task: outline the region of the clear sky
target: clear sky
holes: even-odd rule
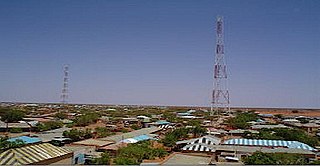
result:
[[[213,71],[215,40],[215,20],[217,15],[223,15],[225,23],[225,54],[230,75],[229,84],[231,105],[249,107],[297,107],[320,108],[320,0],[314,0],[194,0],[106,0],[102,1],[88,0],[27,0],[0,0],[0,101],[41,102],[59,102],[63,82],[63,64],[70,64],[69,101],[73,103],[138,104],[208,106],[211,100],[211,92],[213,85]]]

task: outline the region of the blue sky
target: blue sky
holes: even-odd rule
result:
[[[91,1],[72,0],[36,1],[1,0],[0,8],[0,101],[45,102],[59,102],[62,85],[64,64],[70,64],[70,103],[138,104],[207,106],[210,102],[213,80],[212,71],[214,60],[215,38],[215,20],[217,15],[223,15],[225,23],[225,54],[229,71],[229,84],[231,105],[247,107],[297,107],[320,108],[320,1],[314,0],[260,0],[233,1],[217,0],[165,0]]]

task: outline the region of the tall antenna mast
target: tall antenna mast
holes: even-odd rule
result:
[[[213,72],[214,80],[214,86],[212,94],[212,99],[210,115],[218,114],[220,109],[226,110],[230,111],[230,106],[229,93],[227,85],[227,70],[226,63],[224,57],[224,42],[223,33],[224,35],[223,26],[223,18],[220,16],[217,17],[216,28],[216,49],[215,53],[214,74]]]
[[[62,101],[61,100],[62,104],[66,104],[68,103],[67,98],[68,100],[68,85],[69,75],[68,77],[69,73],[69,67],[68,65],[64,65],[64,71],[63,86],[61,95]]]

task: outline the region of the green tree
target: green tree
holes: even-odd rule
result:
[[[110,130],[105,127],[98,127],[96,128],[95,129],[96,133],[98,138],[101,138],[109,136],[113,134]]]
[[[189,134],[190,130],[185,128],[179,128],[171,132],[166,134],[166,135],[161,141],[165,146],[170,147],[174,147],[176,142],[179,140],[184,139],[188,137],[188,132]],[[195,131],[198,132],[197,128]]]
[[[191,120],[189,121],[188,121],[187,125],[194,126],[200,126],[201,123],[200,120]]]
[[[245,138],[254,139],[258,139],[277,140],[298,141],[309,145],[312,146],[317,146],[319,145],[319,141],[317,138],[307,134],[305,131],[298,129],[277,128],[276,128],[274,129],[260,129],[258,134],[247,134],[246,133]]]
[[[314,160],[316,161],[313,161],[307,164],[311,165],[320,165],[320,160]]]
[[[178,139],[174,134],[170,133],[168,134],[166,134],[166,135],[161,141],[165,146],[170,147],[174,147],[176,143],[178,140]]]
[[[139,165],[139,164],[135,159],[124,157],[116,157],[114,161],[116,165]]]
[[[298,118],[296,119],[300,121],[300,123],[304,124],[309,123],[309,120],[305,118]]]
[[[13,148],[17,148],[23,146],[25,143],[21,140],[18,139],[18,140],[12,142],[7,140],[9,139],[6,137],[0,137],[0,153],[1,153],[6,150]]]
[[[250,165],[302,165],[307,164],[307,162],[306,158],[300,155],[296,154],[280,153],[268,154],[260,152],[256,152],[249,156],[244,158],[243,161],[245,164]]]
[[[274,115],[274,116],[280,119],[284,118],[283,117],[283,115],[281,114],[278,114]]]
[[[280,137],[285,140],[292,141],[299,141],[307,144],[312,146],[316,146],[319,145],[319,142],[317,138],[309,135],[304,131],[299,129],[287,129],[280,128],[276,129],[270,131],[272,132],[276,132],[273,134],[276,135]]]
[[[63,127],[63,123],[59,121],[50,121],[46,122],[38,123],[36,126],[36,131],[40,131],[38,132],[44,131],[51,130]]]
[[[86,126],[93,123],[96,123],[97,119],[98,121],[99,115],[95,113],[88,113],[83,115],[82,115],[76,118],[75,121],[75,125],[78,126]]]
[[[188,136],[189,131],[190,133],[190,129],[184,128],[179,128],[171,132],[177,137],[177,138],[182,139],[189,137]]]
[[[240,113],[236,115],[237,116],[228,120],[228,123],[231,127],[243,129],[247,128],[251,125],[246,122],[253,121],[254,121],[258,119],[257,114],[250,112],[246,112],[244,113]]]
[[[67,118],[67,114],[62,112],[59,112],[55,114],[54,117],[56,117],[58,119],[66,119]]]
[[[85,139],[92,138],[92,135],[91,130],[88,129],[84,130],[71,129],[70,131],[65,131],[63,132],[63,136],[69,138],[74,142],[75,141],[79,141]]]
[[[157,149],[153,149],[152,152],[151,151],[153,157],[157,157],[162,158],[168,155],[168,152],[166,151],[162,148],[155,148]]]
[[[276,162],[272,157],[271,159],[268,155],[261,152],[255,152],[253,155],[246,157],[243,159],[243,162],[248,165],[272,165],[276,163]]]
[[[195,138],[196,137],[201,136],[205,134],[206,133],[206,129],[205,129],[198,125],[195,126],[195,127],[191,129],[192,132]]]
[[[135,130],[141,129],[140,128],[138,125],[134,124],[130,126],[132,127],[131,128]]]
[[[92,163],[90,164],[105,165],[109,165],[110,163],[110,156],[108,152],[104,152],[101,156],[101,157],[93,159]]]
[[[157,157],[161,158],[167,155],[168,154],[164,149],[160,148],[152,148],[151,145],[150,141],[144,141],[134,144],[130,144],[126,147],[122,148],[119,149],[117,158],[113,161],[118,165],[137,165],[141,163],[144,159],[153,159]]]
[[[1,120],[5,122],[11,123],[12,122],[16,122],[22,120],[24,116],[24,112],[23,112],[20,110],[11,109],[7,109],[6,112],[3,113],[3,115],[1,115]]]
[[[123,127],[120,131],[120,132],[125,133],[129,132],[128,129],[124,128]]]
[[[22,133],[24,131],[20,128],[11,128],[10,131],[12,133]]]

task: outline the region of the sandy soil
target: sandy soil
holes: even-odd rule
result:
[[[295,113],[294,114],[292,110],[258,110],[255,112],[258,112],[264,114],[272,114],[274,115],[279,114],[290,116],[303,116],[316,117],[320,117],[320,110],[296,110],[299,112]]]

